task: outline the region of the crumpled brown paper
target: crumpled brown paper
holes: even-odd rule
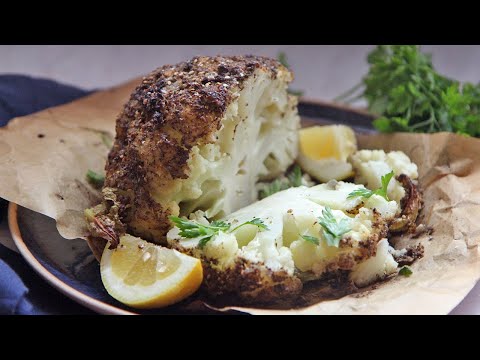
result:
[[[90,169],[102,174],[111,141],[115,133],[115,119],[139,80],[134,80],[124,85],[113,89],[96,93],[71,103],[42,111],[28,116],[14,119],[5,127],[0,129],[0,197],[53,218],[57,220],[57,227],[61,235],[68,239],[85,238],[87,231],[83,215],[84,209],[98,203],[100,199],[100,192],[91,186],[86,180],[86,172]]]
[[[224,308],[256,314],[446,314],[464,298],[480,277],[480,140],[452,134],[429,134],[358,135],[360,148],[404,151],[419,167],[419,183],[424,192],[425,205],[421,216],[424,223],[435,230],[431,237],[427,234],[416,239],[398,239],[396,246],[401,247],[407,243],[420,242],[425,246],[425,257],[412,264],[413,275],[408,278],[400,276],[358,293],[333,300],[326,300],[305,308],[286,310],[279,310],[239,307]],[[83,218],[83,210],[99,202],[100,194],[85,179],[86,170],[103,171],[109,143],[114,134],[115,119],[138,80],[135,80],[120,87],[97,93],[69,104],[13,120],[6,128],[0,130],[0,197],[56,219],[59,233],[66,238],[85,238],[87,232]]]

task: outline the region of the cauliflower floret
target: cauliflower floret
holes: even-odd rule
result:
[[[268,238],[270,234],[262,232],[239,251],[238,256],[246,259],[252,262],[264,263],[267,268],[273,271],[285,270],[289,275],[293,275],[294,269],[294,263],[291,252],[285,247],[278,247],[275,242]]]
[[[332,180],[326,184],[318,185],[310,188],[310,192],[312,193],[311,200],[321,205],[331,207],[329,208],[345,211],[356,208],[362,203],[362,207],[370,209],[376,209],[384,218],[389,219],[393,218],[400,209],[399,204],[394,201],[386,201],[382,196],[374,195],[366,200],[359,197],[355,197],[349,198],[348,195],[355,190],[365,186],[356,184]]]
[[[375,209],[385,218],[390,219],[394,217],[401,210],[399,204],[395,201],[387,201],[381,196],[375,194],[368,198],[365,202],[364,207],[371,210]]]
[[[217,260],[220,267],[228,267],[232,265],[235,260],[235,257],[238,251],[238,244],[235,235],[228,233],[223,232],[219,232],[217,236],[206,244],[203,250],[203,253],[207,259],[213,259]]]
[[[412,162],[406,154],[401,151],[390,151],[386,156],[386,161],[395,173],[399,175],[404,174],[408,176],[412,179],[418,179],[418,168],[416,164]]]
[[[390,251],[394,249],[390,247],[387,239],[382,239],[377,246],[376,255],[357,265],[350,274],[350,278],[357,286],[361,287],[366,286],[376,281],[383,279],[388,276],[397,272],[398,264],[394,259]]]
[[[355,182],[363,184],[369,189],[374,190],[381,187],[381,177],[393,170],[395,177],[404,174],[413,180],[418,179],[418,170],[417,165],[412,162],[407,155],[400,151],[394,151],[387,153],[382,150],[360,150],[351,156],[350,160],[355,170]],[[392,179],[389,184],[387,193],[389,197],[399,203],[401,199],[405,196],[405,190],[401,183],[395,179]]]

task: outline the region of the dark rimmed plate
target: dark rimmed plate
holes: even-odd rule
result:
[[[38,273],[48,282],[61,292],[82,305],[99,313],[106,314],[133,314],[140,313],[140,311],[127,307],[109,296],[102,284],[100,276],[99,265],[93,256],[85,241],[80,239],[74,240],[66,240],[60,236],[56,228],[54,220],[43,215],[10,203],[9,210],[9,225],[13,239],[21,254],[34,269]],[[352,126],[358,132],[364,133],[373,131],[371,124],[372,117],[368,113],[329,103],[310,100],[302,100],[299,105],[299,111],[305,125],[334,123]],[[156,311],[141,311],[141,313],[169,313],[167,309]]]

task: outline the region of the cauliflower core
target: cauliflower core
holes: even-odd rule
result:
[[[393,219],[399,211],[399,204],[394,201],[387,201],[382,197],[374,195],[366,201],[359,198],[347,199],[349,192],[364,186],[350,183],[332,181],[309,188],[303,186],[282,191],[230,214],[225,220],[234,226],[259,217],[268,226],[268,230],[260,231],[255,225],[246,225],[233,232],[221,232],[210,240],[201,250],[198,245],[200,238],[186,239],[179,236],[179,230],[176,226],[167,235],[167,240],[172,247],[200,258],[211,275],[204,280],[210,293],[216,294],[228,292],[236,293],[245,300],[271,300],[281,295],[291,295],[301,290],[301,279],[317,279],[326,273],[341,270],[351,270],[351,280],[362,286],[396,272],[396,262],[384,247],[388,242],[382,242],[387,233],[387,223]],[[347,219],[351,230],[344,234],[338,247],[328,245],[318,220],[326,206],[330,207],[336,220]],[[208,224],[201,211],[191,215],[191,219]],[[257,277],[259,267],[270,274],[266,283],[265,276],[248,280],[249,277]],[[320,239],[318,245],[305,240],[302,235],[312,236]],[[226,277],[230,279],[229,284],[219,281],[219,277]],[[244,288],[246,282],[257,285]]]
[[[162,67],[149,74],[136,89],[117,120],[115,142],[107,161],[104,194],[104,213],[110,220],[126,225],[126,232],[159,243],[165,243],[165,235],[172,226],[168,216],[187,215],[201,209],[210,220],[220,218],[257,200],[256,182],[271,179],[286,171],[297,156],[299,119],[296,98],[287,94],[287,86],[293,77],[291,72],[275,60],[253,56],[218,57],[197,57],[188,62]],[[95,227],[103,214],[98,214],[96,224],[91,223],[90,228]]]

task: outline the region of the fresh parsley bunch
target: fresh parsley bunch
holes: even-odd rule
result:
[[[422,53],[417,45],[380,45],[368,55],[369,71],[361,83],[337,99],[349,102],[362,98],[367,99],[369,111],[380,116],[373,123],[376,129],[382,132],[392,132],[396,131],[430,133],[444,131],[480,137],[480,84],[462,83],[446,77],[438,73],[433,67],[430,55]],[[355,94],[360,91],[359,95]]]

